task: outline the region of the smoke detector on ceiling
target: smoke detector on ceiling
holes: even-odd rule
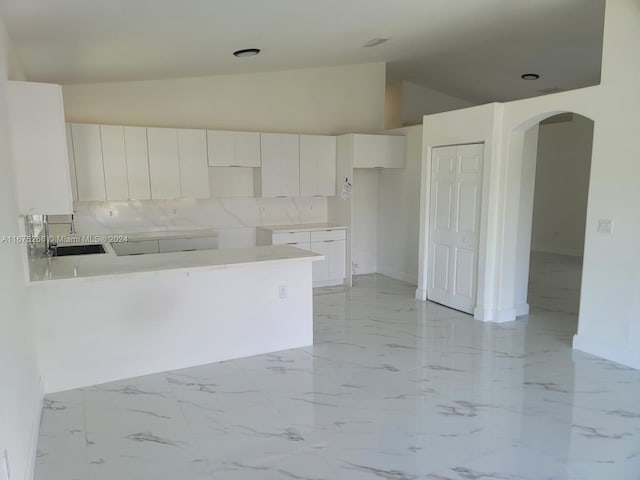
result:
[[[520,76],[524,80],[536,80],[540,78],[540,75],[535,73],[526,73]]]
[[[386,42],[390,39],[388,38],[372,38],[363,45],[364,48],[369,48],[377,46]]]

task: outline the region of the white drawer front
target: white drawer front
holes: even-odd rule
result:
[[[111,244],[115,252],[118,256],[127,255],[133,255],[154,253],[158,253],[158,240],[145,240],[143,241],[135,241],[120,243],[113,243]]]
[[[287,244],[304,242],[309,243],[310,241],[310,232],[278,232],[272,234],[272,242],[274,245],[281,244]]]
[[[214,249],[218,248],[218,237],[199,237],[201,238],[181,239],[159,239],[159,252],[171,252],[193,250],[197,250]]]
[[[321,241],[338,240],[346,240],[346,230],[342,229],[336,229],[334,230],[328,230],[314,231],[310,232],[311,236],[310,240],[313,242]]]

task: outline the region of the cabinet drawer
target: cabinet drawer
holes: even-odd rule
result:
[[[314,231],[310,232],[310,241],[313,242],[321,241],[338,240],[346,240],[346,230],[342,229],[336,229],[334,230],[328,230]]]
[[[160,253],[167,252],[175,252],[193,250],[218,249],[218,237],[198,237],[200,238],[170,239],[159,239],[159,249]]]
[[[272,242],[274,245],[281,244],[285,244],[305,242],[308,243],[310,242],[310,232],[278,232],[272,234]]]
[[[122,243],[113,243],[111,244],[117,256],[128,255],[134,255],[154,253],[158,253],[158,240],[145,240],[143,241],[133,241]]]
[[[306,250],[311,251],[311,247],[309,242],[298,242],[296,243],[289,243],[286,245]]]

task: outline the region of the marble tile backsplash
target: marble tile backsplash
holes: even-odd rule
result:
[[[205,228],[212,228],[218,232],[220,248],[255,246],[255,227],[274,224],[327,222],[327,203],[324,197],[300,197],[298,198],[222,198],[202,200],[185,199],[154,201],[86,202],[74,203],[76,231],[83,234],[124,233]]]

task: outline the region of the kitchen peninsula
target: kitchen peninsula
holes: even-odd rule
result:
[[[45,391],[61,391],[120,379],[313,344],[312,291],[312,261],[323,260],[323,256],[286,245],[151,254],[135,256],[117,256],[107,243],[105,254],[58,257],[33,256],[27,259],[29,280],[28,301],[32,315]]]

